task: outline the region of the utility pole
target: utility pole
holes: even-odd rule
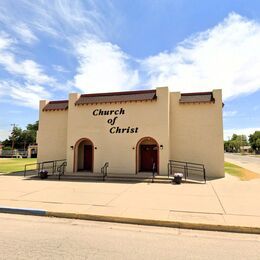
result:
[[[243,153],[243,135],[241,135],[241,147]],[[240,152],[241,154],[241,151]]]
[[[15,142],[14,137],[14,130],[16,126],[16,124],[11,124],[12,127],[13,125],[12,136],[12,153],[11,157],[13,158],[14,152],[14,146]]]

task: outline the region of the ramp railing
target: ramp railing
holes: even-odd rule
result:
[[[60,180],[62,174],[63,176],[65,174],[65,170],[67,165],[67,163],[65,160],[61,165],[57,167],[57,169],[59,180]]]
[[[31,164],[26,164],[24,167],[24,176],[25,178],[29,170],[30,171],[36,171],[38,176],[40,171],[46,170],[49,172],[47,173],[55,174],[57,172],[57,168],[63,164],[65,161],[66,163],[66,159],[62,159],[64,160],[59,160],[45,161],[37,163]],[[35,166],[35,168],[34,170],[30,169],[34,166]]]
[[[101,173],[103,177],[103,180],[104,182],[107,175],[107,171],[109,164],[107,161],[101,169]]]
[[[193,176],[201,176],[206,184],[206,170],[204,164],[201,164],[183,161],[169,160],[168,167],[168,177],[169,177],[175,173],[180,172],[178,173],[183,173],[184,175],[185,180]]]

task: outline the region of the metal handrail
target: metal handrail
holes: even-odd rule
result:
[[[31,163],[33,164],[28,164],[24,165],[24,176],[25,178],[28,169],[27,168],[28,166],[32,166],[36,165],[37,166],[35,170],[37,170],[39,176],[40,163]]]
[[[36,169],[34,170],[38,170],[37,171],[39,177],[39,172],[43,170],[50,169],[51,169],[53,175],[54,174],[57,172],[57,167],[59,162],[66,162],[66,159],[62,159],[64,160],[56,160],[40,162],[39,163],[27,164],[24,166],[24,177],[26,177],[26,174],[28,170],[28,166],[37,165]],[[50,164],[52,165],[49,165]]]
[[[152,175],[153,173],[152,184],[154,181],[156,169],[156,164],[154,161],[152,168]]]
[[[187,164],[185,163],[196,165],[204,166],[204,164],[190,162],[184,161],[173,160],[169,160],[169,162],[183,163]]]
[[[67,166],[67,162],[66,161],[64,162],[58,167],[57,168],[58,176],[60,181],[61,175],[64,175],[65,171],[65,167]]]
[[[107,161],[101,169],[101,173],[103,178],[103,181],[105,181],[105,177],[107,176],[107,169],[109,165],[109,164]]]
[[[201,172],[203,175],[204,182],[206,183],[206,172],[204,164],[195,163],[191,162],[181,161],[169,160],[168,167],[168,178],[171,174],[172,175],[173,168],[180,170],[183,170],[185,180],[189,175],[189,171]]]

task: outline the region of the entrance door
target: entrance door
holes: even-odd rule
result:
[[[84,145],[84,170],[87,171],[92,171],[93,154],[92,145]]]
[[[158,151],[157,149],[157,145],[140,145],[140,154],[141,158],[140,163],[141,163],[140,167],[140,171],[148,172],[152,172],[153,170],[153,163],[155,163],[156,170],[157,172],[157,155]]]

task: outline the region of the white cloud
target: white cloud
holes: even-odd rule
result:
[[[7,89],[8,86],[9,96],[19,104],[23,106],[32,107],[30,108],[38,109],[39,105],[39,100],[46,99],[50,99],[51,95],[47,90],[46,92],[45,88],[39,85],[32,85],[27,83],[25,84],[20,84],[16,82],[12,81],[7,81],[9,82],[3,82]]]
[[[260,125],[259,127],[251,128],[241,128],[225,129],[224,132],[224,140],[226,140],[231,139],[231,138],[233,134],[242,135],[242,134],[248,136],[251,134],[252,134],[256,131],[260,131]]]
[[[4,32],[0,32],[0,51],[4,50],[9,48],[13,42],[13,40]]]
[[[23,78],[23,85],[38,85],[52,87],[68,91],[74,86],[82,92],[99,92],[118,91],[135,88],[141,85],[153,88],[162,85],[168,85],[172,91],[190,92],[211,90],[215,88],[222,88],[224,99],[256,91],[260,88],[259,68],[260,64],[260,24],[252,20],[248,20],[235,13],[230,14],[224,21],[207,31],[196,34],[182,42],[173,50],[169,52],[165,51],[153,56],[140,60],[132,58],[116,45],[104,40],[106,24],[109,19],[105,18],[103,11],[105,7],[101,7],[94,1],[55,1],[51,4],[41,1],[39,2],[22,0],[21,11],[10,11],[11,5],[0,6],[0,20],[6,24],[10,24],[18,18],[11,28],[15,28],[19,23],[20,32],[17,31],[17,35],[31,35],[27,38],[34,42],[34,32],[41,29],[54,36],[58,36],[63,40],[67,40],[64,48],[70,48],[70,55],[72,52],[78,63],[76,74],[73,79],[68,79],[67,84],[61,84],[47,74],[41,65],[30,59],[21,59],[10,50],[10,45],[12,48],[13,40],[7,35],[0,35],[0,64],[15,77],[14,81]],[[53,69],[60,72],[68,72],[61,65],[53,65]],[[227,111],[224,116],[235,116],[234,112]],[[109,1],[105,1],[109,11],[114,9],[109,5]],[[24,9],[29,10],[25,16],[20,14]],[[71,44],[72,48],[68,47],[67,43]],[[97,38],[93,38],[94,33]]]
[[[32,60],[24,60],[20,62],[16,61],[15,57],[12,53],[8,52],[2,52],[0,56],[0,63],[5,69],[7,71],[12,74],[17,76],[18,75],[24,77],[24,79],[28,80],[28,81],[37,83],[38,84],[53,83],[56,81],[51,77],[50,77],[44,73],[40,65],[35,62]]]
[[[23,41],[29,44],[31,44],[37,41],[38,39],[35,35],[29,28],[25,23],[19,23],[13,27],[13,29]]]
[[[65,73],[70,72],[63,67],[64,66],[57,65],[52,65],[52,68],[58,72]]]
[[[95,40],[84,39],[76,46],[77,56],[79,64],[77,71],[77,73],[74,78],[75,86],[83,92],[112,92],[124,89],[130,89],[139,83],[139,76],[137,70],[132,70],[129,64],[131,60],[129,56],[124,53],[119,47],[108,42],[102,42]]]
[[[234,110],[232,111],[223,111],[223,117],[232,117],[236,115],[237,113],[238,112]]]
[[[0,97],[5,96],[7,92],[7,89],[4,82],[2,81],[0,81]]]
[[[16,8],[13,8],[13,4],[8,2],[9,1],[0,2],[0,21],[10,28],[14,30],[16,29],[16,22],[19,21],[27,27],[31,31],[40,31],[48,34],[54,37],[61,38],[69,38],[73,35],[78,35],[83,31],[86,33],[93,34],[101,38],[104,36],[109,29],[113,27],[112,20],[118,19],[118,15],[116,15],[110,0],[102,0],[101,4],[97,3],[97,1],[63,0],[41,1],[21,0],[15,2]],[[107,30],[103,30],[106,25]],[[104,16],[104,10],[106,11]]]
[[[2,32],[0,35],[0,65],[2,65],[6,71],[12,74],[16,77],[22,77],[27,81],[38,84],[51,84],[55,83],[55,79],[45,74],[41,66],[34,61],[29,59],[21,60],[22,61],[17,61],[17,59],[13,52],[10,51],[15,48],[15,41],[7,34]]]
[[[5,99],[0,99],[1,103],[8,103],[12,101],[13,102],[22,106],[30,107],[36,109],[38,109],[39,104],[39,100],[43,99],[47,99],[50,97],[50,93],[45,90],[42,86],[34,85],[30,85],[27,83],[23,84],[13,80],[1,80],[0,83],[0,92]]]
[[[55,86],[56,80],[53,78],[48,76],[43,70],[41,66],[34,61],[27,59],[18,61],[15,55],[11,52],[15,47],[15,41],[10,38],[8,34],[4,33],[0,33],[0,63],[6,71],[13,75],[5,80],[0,80],[0,96],[3,96],[7,98],[1,100],[1,102],[7,102],[8,98],[16,101],[16,104],[23,106],[31,107],[37,109],[40,99],[47,99],[51,96],[50,91],[46,90],[46,86],[41,86],[44,85]]]
[[[256,91],[260,89],[260,78],[259,74],[260,62],[260,24],[251,20],[246,19],[237,14],[232,13],[221,23],[208,31],[196,34],[183,42],[172,52],[163,52],[148,58],[143,61],[143,68],[147,71],[149,80],[148,85],[156,86],[161,85],[168,85],[174,91],[178,90],[183,92],[206,91],[222,87],[224,99]]]

